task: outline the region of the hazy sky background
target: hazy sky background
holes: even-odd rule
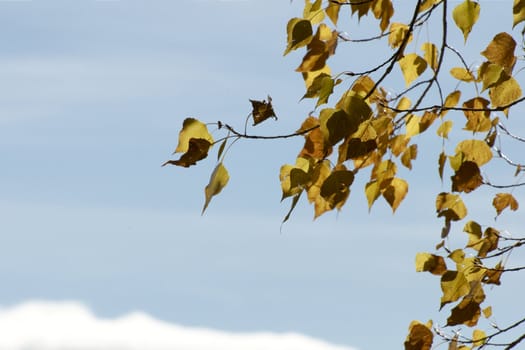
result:
[[[437,153],[425,154],[425,150],[435,151],[441,141],[420,147],[420,159],[415,165],[419,175],[408,178],[412,185],[407,200],[394,216],[381,200],[369,215],[363,192],[357,185],[341,214],[329,213],[312,223],[313,208],[302,204],[280,233],[280,223],[290,204],[280,204],[279,166],[293,162],[303,140],[267,142],[238,142],[229,152],[225,162],[231,174],[230,184],[210,205],[205,216],[200,216],[204,198],[203,189],[213,168],[215,153],[205,162],[191,169],[159,167],[172,154],[183,119],[191,115],[208,122],[220,120],[242,127],[251,107],[247,99],[264,99],[270,93],[279,121],[269,121],[252,132],[263,134],[294,131],[312,108],[311,102],[299,102],[305,85],[295,70],[301,54],[282,57],[287,19],[300,15],[302,1],[230,1],[198,0],[47,1],[0,2],[0,26],[4,39],[0,51],[0,209],[3,214],[0,224],[0,303],[5,309],[27,301],[76,301],[90,308],[99,318],[116,318],[137,310],[169,323],[235,332],[295,332],[333,343],[364,349],[401,348],[410,320],[435,318],[440,294],[438,278],[414,272],[414,258],[417,251],[431,251],[439,239],[440,223],[435,217],[433,198],[443,188],[436,173]],[[482,6],[482,18],[476,30],[486,33],[474,58],[495,33],[488,20],[498,11],[510,17],[499,5],[489,1]],[[350,60],[366,65],[371,58],[351,48],[341,48]],[[500,319],[506,320],[513,304],[502,302]],[[496,289],[492,292],[504,301],[507,294]],[[463,43],[458,31],[453,35],[458,45]],[[400,19],[405,19],[409,12],[399,11]]]

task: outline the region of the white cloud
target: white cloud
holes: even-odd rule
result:
[[[96,317],[82,304],[75,302],[33,302],[24,303],[13,307],[0,310],[0,349],[21,350],[53,350],[57,349],[88,350],[102,349],[107,350],[137,350],[141,349],[156,350],[164,349],[189,350],[346,350],[352,350],[352,348],[333,345],[297,333],[230,333],[201,328],[189,328],[160,321],[140,312],[131,313],[115,319],[101,319]]]

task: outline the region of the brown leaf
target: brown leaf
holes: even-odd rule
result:
[[[496,35],[486,48],[481,54],[487,58],[491,62],[499,65],[503,67],[509,76],[516,61],[516,57],[514,54],[516,43],[512,36],[507,33],[503,32]]]
[[[268,102],[265,100],[260,101],[256,100],[250,100],[252,107],[252,115],[254,123],[253,124],[254,126],[272,117],[277,119],[272,104],[271,105],[272,100],[270,96],[268,96]]]
[[[317,160],[323,159],[330,155],[332,151],[332,147],[325,143],[324,135],[319,127],[305,134],[305,143],[303,148],[299,154],[298,157],[319,159]]]
[[[455,175],[451,176],[452,184],[452,191],[457,192],[463,192],[467,193],[471,192],[483,184],[483,180],[481,175],[480,170],[476,163],[468,161],[462,163],[460,167],[456,172]]]
[[[452,309],[451,314],[447,320],[447,326],[452,326],[462,324],[472,327],[476,325],[478,321],[481,314],[480,304],[469,297],[465,297],[457,306]]]
[[[498,193],[494,198],[492,203],[497,212],[497,215],[500,215],[503,210],[509,207],[512,211],[516,211],[518,209],[519,205],[517,201],[512,194],[508,193]]]
[[[420,272],[427,271],[433,274],[442,276],[447,270],[447,267],[444,258],[440,256],[428,253],[418,253],[416,256],[416,272]]]
[[[196,164],[196,162],[203,159],[207,157],[210,148],[212,144],[208,140],[204,139],[196,138],[190,138],[188,144],[188,148],[186,152],[177,160],[170,160],[164,163],[162,166],[169,164],[174,165],[185,167],[189,167]]]
[[[406,339],[404,345],[405,350],[430,350],[432,346],[433,340],[433,334],[430,328],[432,326],[423,324],[417,321],[413,321],[409,328],[409,334]]]

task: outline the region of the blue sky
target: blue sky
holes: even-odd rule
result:
[[[225,161],[231,176],[230,184],[210,205],[205,215],[201,217],[204,187],[214,166],[213,158],[193,169],[161,168],[161,164],[171,157],[183,119],[188,116],[242,126],[250,108],[248,99],[262,99],[271,94],[279,120],[266,122],[257,133],[293,132],[312,108],[311,102],[299,102],[304,86],[300,75],[294,72],[301,55],[283,56],[286,21],[300,13],[301,1],[224,1],[206,0],[148,1],[130,0],[114,1],[0,1],[0,28],[6,39],[0,49],[0,207],[3,218],[0,224],[0,306],[9,307],[31,300],[77,301],[89,307],[98,317],[117,317],[137,310],[170,323],[235,332],[297,332],[333,343],[369,350],[402,345],[410,320],[435,317],[440,293],[437,279],[414,272],[414,256],[417,251],[430,251],[438,240],[440,222],[434,218],[433,195],[443,189],[434,170],[436,157],[423,155],[416,165],[428,170],[415,178],[406,203],[393,216],[384,203],[378,203],[369,216],[363,193],[357,186],[341,214],[328,214],[312,223],[313,209],[302,204],[280,233],[280,223],[290,203],[280,204],[279,165],[293,162],[302,141],[242,142],[231,149]],[[362,54],[349,52],[351,59],[364,63]],[[420,154],[436,148],[431,144],[421,147]],[[503,303],[504,312],[512,307]]]

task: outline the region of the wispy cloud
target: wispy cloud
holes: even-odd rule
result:
[[[137,312],[113,319],[104,319],[98,318],[79,302],[27,302],[10,308],[0,310],[0,349],[22,350],[35,349],[41,350],[72,349],[94,350],[99,349],[109,350],[114,349],[124,350],[147,349],[152,350],[169,349],[192,350],[261,350],[265,349],[282,350],[354,350],[351,348],[334,345],[296,333],[277,334],[273,333],[232,333],[200,328],[190,328],[159,321],[143,313]]]

